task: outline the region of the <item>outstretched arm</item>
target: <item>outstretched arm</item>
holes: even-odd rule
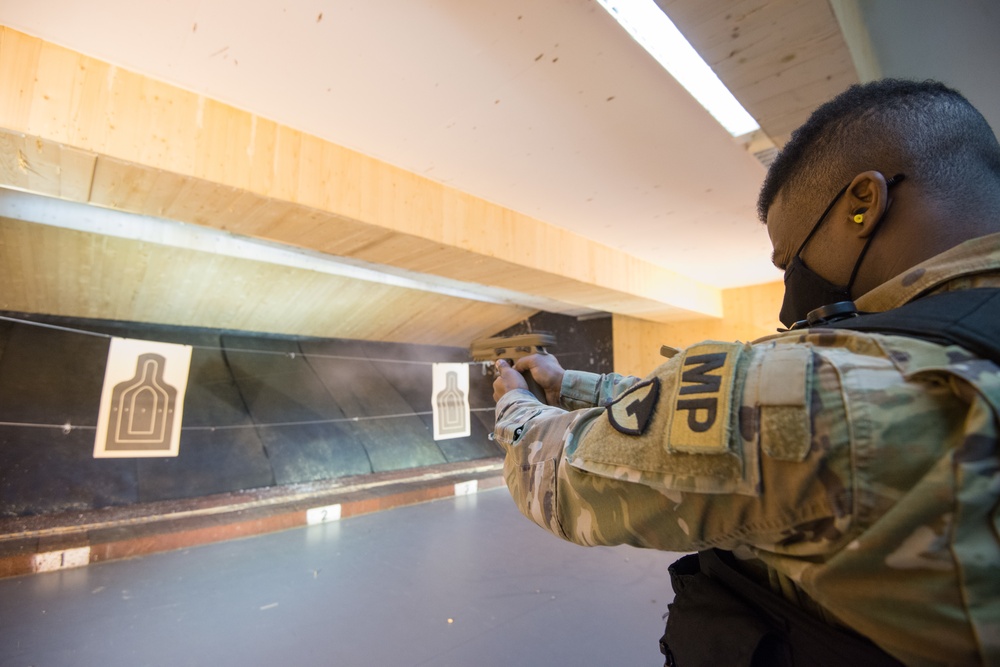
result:
[[[604,406],[613,401],[639,381],[639,378],[612,373],[608,374],[598,374],[582,371],[564,370],[554,355],[548,354],[534,354],[520,358],[513,367],[514,371],[529,373],[536,383],[545,393],[547,405],[557,406],[570,410]],[[501,383],[494,383],[495,401],[512,388],[521,388],[520,385]],[[498,392],[499,387],[505,388]]]

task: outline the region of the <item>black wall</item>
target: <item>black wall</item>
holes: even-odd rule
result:
[[[421,362],[468,361],[468,350],[461,348],[248,334],[235,332],[3,313],[8,316],[116,336],[194,345],[178,456],[173,458],[93,459],[93,446],[109,338],[0,321],[0,516],[19,516],[196,497],[210,494],[492,457],[503,453],[487,436],[493,427],[492,379],[471,367],[472,437],[434,442],[432,424],[431,409],[431,364],[393,363],[400,360]]]
[[[548,350],[556,356],[563,368],[598,373],[609,373],[613,371],[613,349],[612,320],[610,316],[581,320],[574,317],[544,312],[540,312],[497,335],[514,335],[542,331],[554,334],[557,344]]]

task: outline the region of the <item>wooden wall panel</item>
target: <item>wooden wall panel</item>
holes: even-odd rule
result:
[[[749,341],[775,333],[780,324],[777,318],[784,292],[782,281],[723,291],[724,315],[722,319],[708,318],[670,324],[657,323],[619,315],[614,315],[613,326],[615,371],[620,373],[644,376],[666,360],[659,353],[661,345],[683,348],[705,340],[736,341]]]

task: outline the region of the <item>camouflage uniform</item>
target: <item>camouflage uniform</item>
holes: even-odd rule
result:
[[[548,531],[581,545],[625,544],[671,551],[690,551],[716,547],[730,550],[776,590],[829,621],[855,629],[908,665],[1000,664],[1000,471],[997,433],[1000,410],[1000,368],[955,346],[944,347],[912,338],[844,330],[816,329],[775,335],[748,344],[708,342],[681,351],[645,379],[567,372],[563,384],[563,408],[542,405],[525,390],[510,391],[498,402],[496,435],[506,452],[505,478],[520,511]],[[921,295],[948,290],[1000,286],[1000,233],[962,244],[885,283],[857,301],[861,310],[886,311]]]

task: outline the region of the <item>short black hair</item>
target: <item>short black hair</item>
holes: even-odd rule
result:
[[[903,172],[910,183],[919,182],[942,198],[969,189],[970,183],[982,182],[995,191],[1000,185],[1000,145],[986,120],[960,93],[939,82],[884,79],[854,86],[817,108],[805,123],[793,133],[770,167],[763,183],[757,202],[758,215],[763,223],[779,191],[786,187],[796,193],[812,191],[833,197],[837,190],[864,170],[879,170],[888,177]]]

